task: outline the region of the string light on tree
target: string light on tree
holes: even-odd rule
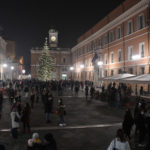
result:
[[[45,42],[43,50],[41,55],[39,59],[39,65],[37,75],[38,75],[38,79],[41,81],[47,81],[52,80],[53,74],[53,63],[54,63],[53,59],[50,54],[49,52],[49,48],[47,42],[47,38],[45,38],[46,41]]]

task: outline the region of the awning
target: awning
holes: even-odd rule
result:
[[[150,84],[150,74],[145,74],[141,75],[134,77],[123,79],[120,81],[123,83],[129,83],[142,84]]]
[[[103,78],[104,81],[116,81],[120,82],[120,80],[131,77],[134,77],[136,75],[125,73],[121,74],[119,74],[112,76]]]

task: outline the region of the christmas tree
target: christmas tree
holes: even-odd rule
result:
[[[49,51],[48,45],[47,42],[47,37],[43,48],[42,53],[39,59],[39,66],[37,74],[38,75],[38,79],[41,81],[47,81],[52,80],[53,74],[53,59],[50,54]]]

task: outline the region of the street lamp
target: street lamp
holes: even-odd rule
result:
[[[98,61],[97,64],[99,66],[98,69],[98,79],[101,78],[102,78],[102,68],[103,62],[102,61]]]
[[[7,64],[3,64],[3,66],[5,69],[8,65]]]
[[[74,71],[74,67],[70,67],[71,72],[73,69]]]
[[[133,61],[134,60],[136,60],[140,59],[140,55],[136,55],[132,56]]]
[[[13,75],[14,66],[12,66],[10,67],[11,71],[11,79],[12,81]]]
[[[22,72],[24,75],[26,71],[23,69]]]
[[[72,72],[74,69],[74,67],[70,67],[71,75],[71,80],[72,78]]]
[[[141,56],[139,55],[136,55],[132,56],[132,59],[136,61],[136,60],[140,59]],[[136,64],[136,77],[137,75],[137,62]],[[137,82],[136,84],[136,97],[137,95]]]
[[[82,65],[81,63],[80,68],[83,69],[84,67],[83,63]]]
[[[81,80],[84,80],[84,76],[83,78],[84,74],[84,68],[85,68],[84,64],[81,64],[80,67],[82,69],[81,74]]]
[[[99,66],[103,65],[103,62],[102,61],[98,61],[97,65]]]
[[[11,66],[11,70],[14,70],[14,66]]]

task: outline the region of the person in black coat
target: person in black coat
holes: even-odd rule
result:
[[[95,89],[93,86],[93,84],[90,89],[90,95],[92,100],[94,95]]]
[[[44,138],[43,150],[57,150],[56,142],[52,134],[50,133],[49,133],[45,135]]]
[[[144,140],[145,140],[145,136],[146,132],[144,131],[146,131],[145,122],[144,110],[141,110],[141,111],[137,118],[137,124],[139,131],[139,144],[143,144]]]
[[[146,118],[146,126],[147,124],[146,132],[148,136],[147,137],[147,143],[146,150],[149,150],[150,148],[150,112],[148,112],[148,116]]]
[[[134,120],[131,113],[130,109],[127,109],[125,114],[123,124],[122,124],[124,133],[130,140],[130,134],[132,127],[134,123]]]
[[[46,123],[50,123],[51,122],[50,119],[50,114],[52,111],[53,98],[51,94],[48,94],[45,102],[45,111],[46,119]]]
[[[88,95],[89,89],[87,85],[86,84],[85,91],[86,101],[88,99]]]

